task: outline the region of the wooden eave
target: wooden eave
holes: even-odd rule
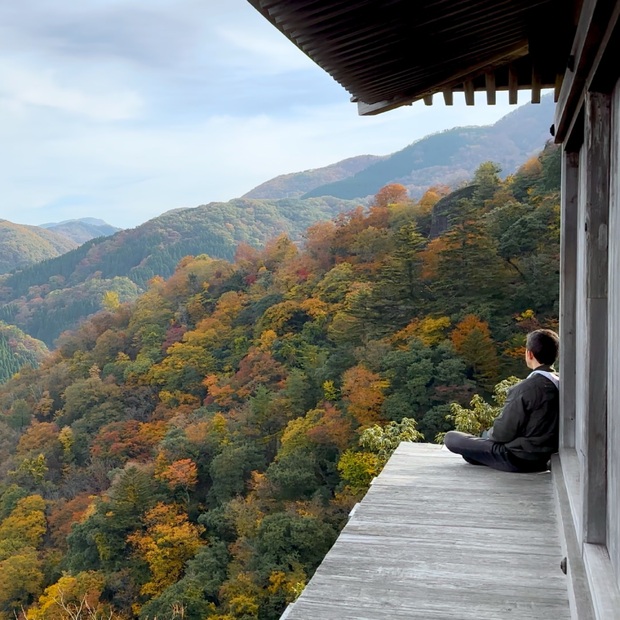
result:
[[[487,103],[494,104],[496,91],[509,91],[509,102],[517,103],[517,90],[528,89],[534,102],[539,101],[541,89],[553,88],[558,95],[566,65],[575,28],[573,3],[580,0],[421,0],[415,3],[404,0],[247,0],[268,20],[347,90],[358,107],[360,114],[375,114],[423,99],[429,105],[435,95],[441,95],[446,104],[451,105],[454,92],[463,92],[467,104],[473,104],[475,91],[486,91]]]

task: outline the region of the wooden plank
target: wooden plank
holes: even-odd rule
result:
[[[423,97],[424,103],[427,106],[432,106],[433,102],[433,95],[431,94]]]
[[[566,560],[566,570],[569,600],[573,617],[583,620],[595,620],[594,611],[584,563],[582,556],[582,548],[576,535],[576,526],[571,508],[571,501],[569,489],[572,483],[570,479],[571,474],[565,469],[565,463],[571,460],[566,458],[569,451],[564,449],[561,459],[558,454],[552,456],[552,462],[551,469],[553,478],[557,513],[561,537],[562,552]]]
[[[588,93],[586,97],[585,149],[586,165],[585,187],[586,221],[585,239],[586,327],[585,367],[586,371],[585,394],[584,461],[583,483],[584,489],[583,542],[605,545],[607,529],[607,386],[608,254],[609,196],[610,162],[610,96],[599,93]]]
[[[592,598],[596,619],[617,619],[620,608],[620,593],[611,568],[608,554],[605,548],[601,545],[584,544],[584,561],[589,583],[592,590]]]
[[[466,464],[461,458],[436,445],[401,443],[349,520],[338,539],[298,600],[286,613],[287,620],[449,620],[513,620],[570,619],[565,575],[559,570],[561,550],[553,505],[553,493],[550,474],[508,474]]]
[[[562,158],[561,226],[560,253],[560,364],[562,380],[560,386],[560,444],[562,448],[574,448],[576,428],[575,424],[576,414],[575,404],[576,400],[576,348],[577,250],[577,213],[579,166],[579,157],[577,153],[563,151]]]
[[[454,105],[453,104],[453,94],[452,89],[444,89],[443,92],[444,101],[445,105],[450,106]]]

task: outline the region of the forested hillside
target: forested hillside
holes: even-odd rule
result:
[[[449,403],[467,404],[474,393],[488,394],[495,382],[512,373],[523,377],[523,335],[536,326],[554,327],[557,323],[559,232],[559,151],[551,146],[503,182],[494,164],[484,163],[475,173],[470,193],[455,198],[432,239],[433,207],[444,196],[441,189],[430,189],[419,202],[410,201],[403,186],[389,185],[379,191],[368,209],[359,208],[307,228],[302,249],[282,234],[261,250],[242,244],[233,262],[204,255],[183,258],[169,279],[155,278],[134,303],[115,303],[60,339],[58,348],[38,370],[24,370],[0,389],[0,620],[21,615],[40,620],[63,618],[81,604],[90,617],[203,620],[275,620],[304,587],[385,458],[381,436],[422,433],[427,442],[451,427]]]
[[[305,200],[285,199],[276,201],[236,199],[225,203],[212,203],[198,207],[170,211],[133,229],[121,231],[110,237],[94,239],[57,258],[45,261],[0,278],[0,319],[16,325],[26,332],[51,346],[61,332],[74,326],[85,317],[103,308],[104,293],[117,294],[123,302],[136,297],[137,290],[143,290],[153,276],[170,277],[181,257],[205,253],[216,258],[232,259],[238,244],[242,242],[257,247],[281,233],[285,233],[295,240],[299,240],[302,233],[313,222],[330,218],[356,204],[331,197]]]
[[[16,373],[24,366],[28,366],[36,368],[48,353],[47,347],[42,342],[27,335],[14,326],[5,324],[0,320],[0,384],[4,383]]]
[[[58,233],[34,226],[20,225],[0,218],[0,274],[6,273],[15,269],[26,267],[35,263],[59,256],[78,246],[76,242]]]

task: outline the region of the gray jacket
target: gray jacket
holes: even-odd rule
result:
[[[548,459],[550,455],[558,450],[559,430],[559,390],[549,378],[539,374],[533,374],[510,389],[501,414],[496,418],[487,438],[504,445],[512,455],[522,460],[533,461]],[[554,372],[550,366],[542,365],[535,370]]]

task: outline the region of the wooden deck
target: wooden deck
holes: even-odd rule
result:
[[[362,620],[435,619],[468,620],[560,620],[570,618],[566,578],[559,568],[562,557],[550,473],[530,474],[510,474],[470,465],[438,445],[402,443],[355,510],[340,535],[300,597],[281,617],[287,620]]]

